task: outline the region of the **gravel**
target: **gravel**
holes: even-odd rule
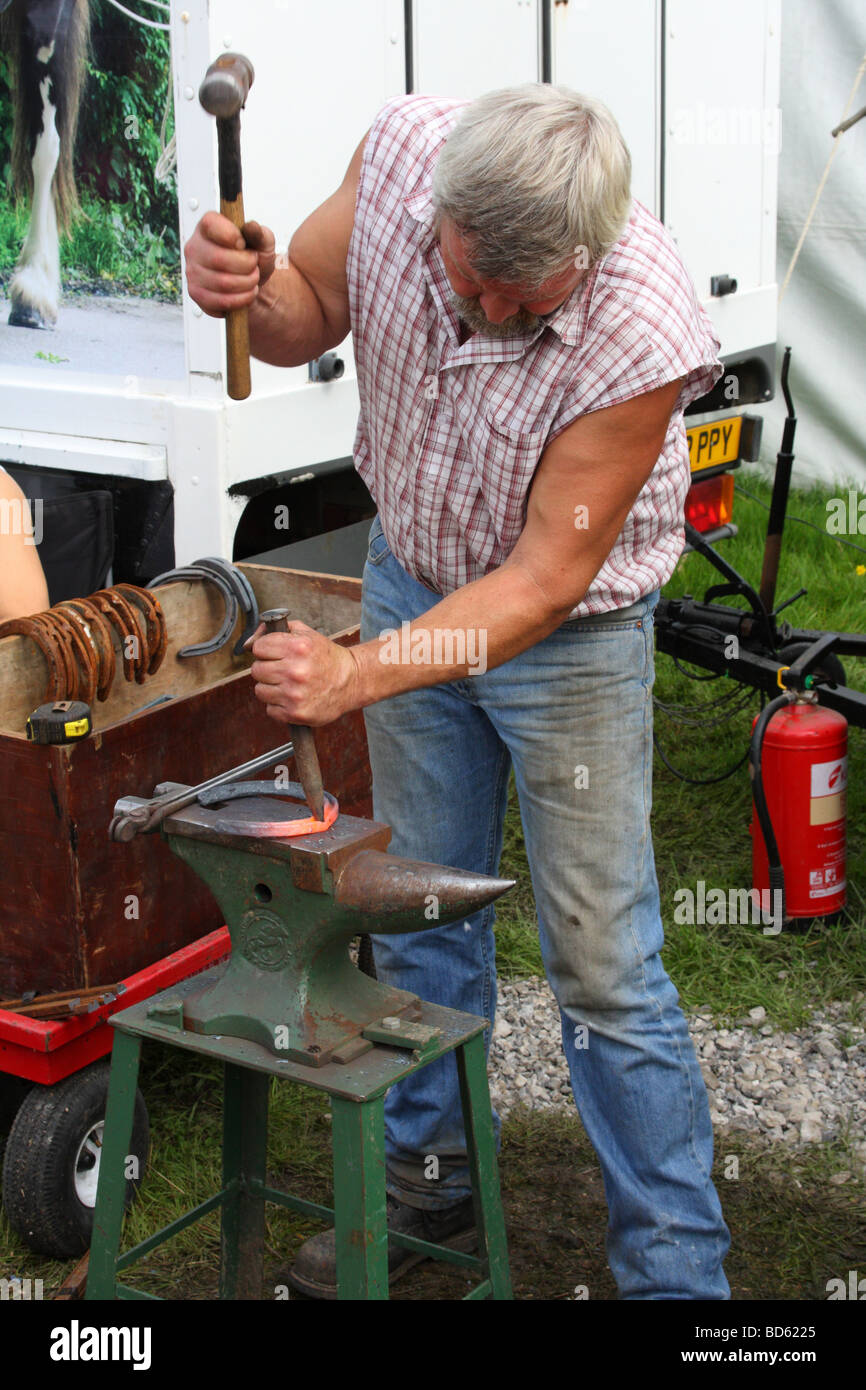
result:
[[[866,1174],[866,1027],[849,1022],[850,1008],[847,1003],[833,1003],[814,1013],[806,1026],[783,1033],[767,1022],[764,1007],[755,1007],[731,1026],[717,1025],[709,1009],[699,1009],[687,1019],[709,1094],[712,1121],[718,1135],[729,1130],[744,1130],[792,1147],[828,1142],[847,1132],[852,1139],[854,1159]],[[561,1043],[559,1015],[547,980],[535,977],[511,983],[501,982],[489,1067],[492,1102],[504,1118],[516,1103],[535,1109],[573,1109],[573,1100]],[[830,1179],[839,1186],[853,1175],[845,1170]]]

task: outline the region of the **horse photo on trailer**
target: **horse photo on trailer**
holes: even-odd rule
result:
[[[106,306],[85,296],[118,294],[177,303],[179,292],[179,246],[174,171],[167,0],[142,0],[138,15],[116,0],[0,0],[0,169],[8,194],[0,222],[0,282],[9,300],[8,325],[36,329],[70,328],[70,316],[59,309],[63,294],[75,293],[77,310],[101,312]],[[79,360],[66,341],[57,350],[73,368]],[[87,341],[94,345],[102,335],[90,333]],[[10,361],[8,342],[0,361]]]
[[[14,96],[11,168],[14,187],[31,200],[29,225],[10,286],[11,306],[8,319],[9,325],[31,328],[52,327],[57,320],[60,294],[59,231],[68,229],[77,204],[73,154],[83,87],[90,30],[90,0],[0,0],[0,39],[8,61]]]

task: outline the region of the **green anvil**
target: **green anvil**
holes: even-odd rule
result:
[[[169,816],[161,828],[172,850],[207,883],[224,914],[233,945],[227,969],[176,1004],[176,1018],[165,1001],[153,1011],[154,1018],[204,1034],[247,1038],[279,1057],[313,1066],[352,1061],[378,1042],[408,1046],[421,1053],[436,1040],[418,1025],[418,996],[392,987],[360,973],[350,956],[350,942],[360,934],[396,934],[431,930],[477,911],[513,886],[512,882],[434,864],[406,860],[385,852],[392,835],[389,826],[342,814],[327,832],[291,838],[274,838],[274,822],[308,814],[306,808],[260,796],[246,796],[225,806],[194,804]],[[267,823],[267,835],[255,832]]]

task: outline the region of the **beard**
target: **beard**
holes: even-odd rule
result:
[[[544,324],[545,319],[538,315],[523,309],[502,322],[494,324],[489,321],[480,305],[479,297],[468,298],[452,293],[451,298],[452,306],[460,318],[472,332],[499,339],[510,338],[533,332]]]

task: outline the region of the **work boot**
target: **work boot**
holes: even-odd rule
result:
[[[456,1250],[471,1251],[477,1242],[472,1196],[446,1208],[435,1210],[418,1209],[401,1203],[389,1195],[387,1199],[387,1222],[389,1229]],[[312,1298],[336,1300],[337,1294],[335,1230],[331,1228],[305,1241],[287,1277],[290,1284],[299,1291]],[[389,1285],[417,1264],[430,1257],[389,1241],[388,1254]]]

